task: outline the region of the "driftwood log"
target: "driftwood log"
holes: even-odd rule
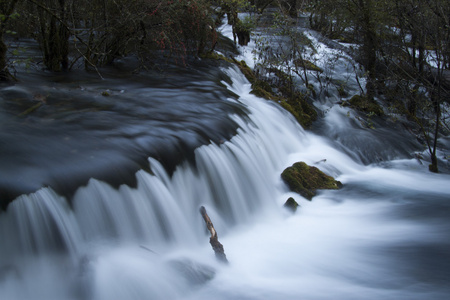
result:
[[[216,258],[220,261],[224,263],[228,263],[228,261],[225,254],[223,245],[219,242],[217,233],[208,215],[204,206],[200,206],[200,212],[206,224],[207,229],[210,231],[211,235],[210,239],[210,243],[215,253]]]

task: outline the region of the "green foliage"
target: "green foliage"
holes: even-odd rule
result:
[[[304,68],[304,69],[317,72],[322,73],[325,71],[310,61],[302,58],[299,58],[294,60],[294,65],[298,68]]]
[[[268,70],[281,69],[288,74],[289,80],[283,78],[283,82],[290,91],[286,95],[290,96],[296,93],[299,88],[294,83],[294,77],[298,77],[304,82],[305,86],[309,86],[309,78],[312,74],[311,71],[319,73],[324,71],[313,63],[314,59],[313,56],[316,52],[313,42],[302,32],[298,30],[296,23],[296,19],[291,18],[289,15],[282,12],[275,12],[272,16],[271,24],[267,31],[267,35],[260,35],[256,40],[256,46],[255,55],[264,69]],[[275,38],[269,37],[273,35],[277,36]]]
[[[279,102],[281,106],[292,114],[296,119],[299,124],[306,128],[310,127],[317,118],[317,113],[311,105],[307,103],[303,95],[299,94],[296,98],[292,98],[284,99]]]
[[[10,20],[18,19],[16,18],[20,17],[20,14],[17,12],[13,11],[9,14],[5,10],[5,13],[0,13],[0,24],[3,23],[2,25],[6,22]]]
[[[33,37],[39,42],[42,50],[44,63],[50,69],[55,71],[76,66],[78,61],[84,61],[85,68],[97,70],[97,67],[112,63],[115,59],[132,54],[138,55],[143,66],[148,66],[158,58],[160,64],[162,56],[174,60],[181,65],[186,63],[185,56],[198,54],[213,50],[217,40],[217,36],[211,3],[207,0],[117,0],[113,1],[95,0],[78,0],[74,6],[74,0],[26,0],[18,2],[20,14],[13,13],[13,27],[17,29],[19,36]],[[69,39],[74,46],[69,48]]]
[[[236,27],[236,31],[239,32],[246,32],[250,34],[255,28],[256,26],[255,19],[250,16],[246,16],[246,17],[238,22],[237,21]]]
[[[346,90],[346,86],[345,82],[337,82],[337,90],[340,97],[346,97],[348,94]]]
[[[261,34],[256,37],[256,50],[254,51],[255,57],[259,63],[257,67],[258,71],[257,83],[252,85],[255,94],[275,101],[292,114],[301,125],[308,128],[317,117],[317,113],[313,106],[308,102],[308,97],[311,95],[315,96],[315,89],[309,84],[308,77],[311,71],[319,73],[324,71],[314,64],[310,56],[316,52],[312,41],[299,31],[295,25],[295,19],[284,13],[279,11],[274,13],[266,34]],[[302,90],[297,78],[299,78],[303,81],[306,88]],[[273,35],[277,36],[274,38],[270,37]]]
[[[209,3],[204,0],[177,0],[179,1],[160,2],[161,5],[153,10],[154,14],[146,19],[146,23],[150,25],[156,22],[162,22],[162,27],[160,32],[156,32],[156,36],[152,31],[153,40],[161,50],[167,49],[182,55],[190,52],[201,53],[207,48],[212,49],[217,37],[216,33],[214,29],[215,23],[212,17],[212,12]]]
[[[362,86],[357,75],[356,79],[363,96],[355,96],[342,103],[366,114],[360,120],[366,127],[373,128],[373,118],[384,115],[383,110],[374,98],[384,101],[398,113],[404,114],[417,123],[429,149],[431,156],[435,153],[437,138],[446,122],[441,113],[445,99],[449,98],[450,82],[447,73],[450,67],[450,8],[444,0],[427,1],[413,0],[376,1],[372,0],[309,0],[306,8],[310,13],[310,24],[330,38],[359,44],[355,54],[355,73],[361,65],[361,74],[367,78]],[[244,67],[243,71],[252,83],[253,93],[277,102],[294,115],[301,124],[309,124],[315,117],[315,112],[307,102],[308,95],[315,97],[316,90],[309,83],[309,76],[317,77],[322,92],[324,78],[327,89],[329,83],[334,85],[340,97],[348,97],[348,91],[345,82],[336,82],[329,78],[329,65],[324,65],[324,69],[319,68],[314,61],[314,45],[307,37],[296,29],[296,20],[281,12],[276,12],[265,31],[256,36],[255,58],[259,63],[256,76]],[[300,85],[298,78],[303,81],[304,87]],[[302,95],[299,90],[307,91]],[[275,34],[276,38],[267,38]]]
[[[227,15],[228,24],[232,26],[233,33],[233,37],[235,44],[238,41],[240,45],[247,45],[250,40],[250,36],[251,32],[255,25],[253,18],[249,16],[242,20],[238,17],[238,13],[244,11],[249,11],[252,7],[249,1],[243,0],[222,0],[220,3],[224,11]]]

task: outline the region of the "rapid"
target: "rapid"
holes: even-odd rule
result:
[[[49,186],[17,197],[0,216],[0,294],[2,299],[118,299],[304,299],[313,300],[336,299],[389,299],[402,300],[449,299],[450,261],[450,175],[428,173],[426,165],[414,158],[415,146],[400,131],[388,140],[383,129],[372,131],[347,118],[348,108],[333,106],[319,122],[326,126],[307,131],[297,124],[294,118],[276,104],[250,94],[251,85],[236,67],[223,67],[224,78],[219,85],[230,93],[220,93],[226,108],[212,109],[211,115],[225,113],[226,130],[215,139],[214,133],[206,137],[210,142],[193,143],[193,157],[177,160],[177,165],[169,167],[154,157],[148,157],[148,167],[135,172],[135,184],[114,186],[95,177],[75,189],[70,201]],[[320,191],[311,202],[290,191],[280,178],[282,170],[298,160],[316,166],[343,183],[344,187],[336,191]],[[205,206],[218,233],[230,263],[226,265],[217,262],[208,241],[210,236],[198,211],[200,206]],[[291,214],[282,207],[288,197],[294,197],[300,206],[296,214]],[[209,123],[201,130],[214,131],[219,125]],[[152,130],[156,123],[145,124],[139,131]],[[159,124],[176,122],[170,116]],[[197,118],[201,119],[205,113],[199,110]]]

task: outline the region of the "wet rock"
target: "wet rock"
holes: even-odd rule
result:
[[[316,167],[310,166],[303,162],[298,162],[287,168],[282,172],[281,176],[284,181],[289,187],[293,191],[301,195],[310,201],[316,194],[316,189],[338,189],[342,187],[342,183],[336,180],[332,177],[324,173]]]
[[[212,267],[202,264],[196,262],[188,259],[180,259],[178,260],[174,260],[169,262],[169,264],[175,271],[183,276],[190,284],[195,285],[200,285],[205,283],[214,278],[215,274],[215,270]]]
[[[354,95],[350,100],[342,102],[342,106],[348,106],[352,108],[369,114],[373,114],[379,116],[385,115],[384,114],[383,110],[381,107],[377,102],[372,99],[368,99],[367,97],[358,95]]]
[[[291,196],[286,202],[285,201],[284,207],[290,211],[290,212],[295,213],[299,205]]]

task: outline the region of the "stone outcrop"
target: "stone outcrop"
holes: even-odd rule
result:
[[[289,187],[292,191],[297,193],[309,200],[316,195],[316,190],[321,189],[338,189],[342,187],[342,183],[336,180],[332,177],[324,173],[316,167],[310,166],[303,162],[298,162],[287,168],[282,172],[281,176],[284,181]]]

